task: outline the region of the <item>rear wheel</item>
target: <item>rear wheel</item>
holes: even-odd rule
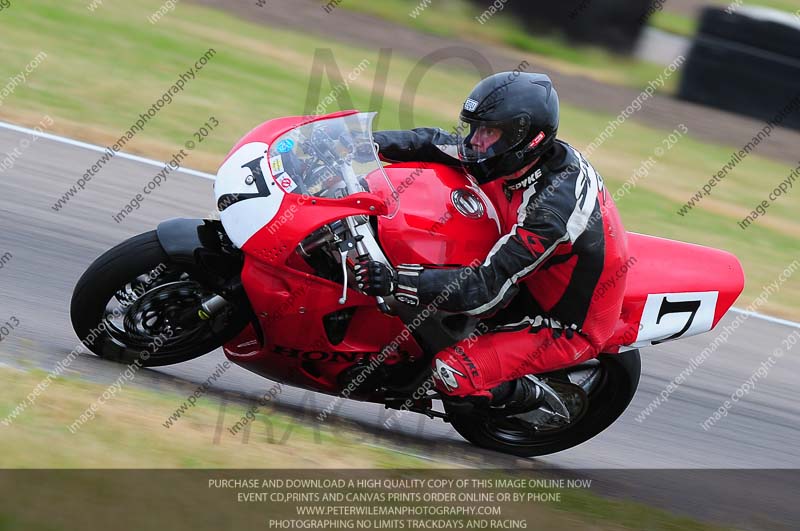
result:
[[[188,267],[171,262],[158,240],[156,230],[129,239],[101,255],[87,270],[76,285],[71,302],[71,317],[74,329],[78,336],[89,349],[100,357],[125,363],[140,362],[142,366],[161,366],[193,359],[217,348],[237,335],[248,322],[248,310],[230,305],[210,318],[202,318],[199,313],[201,302],[215,294]]]
[[[469,414],[459,413],[458,408],[448,408],[445,402],[452,425],[465,439],[478,446],[518,456],[527,457],[551,454],[576,446],[594,437],[614,422],[626,409],[633,397],[638,386],[641,368],[638,349],[615,355],[603,355],[585,364],[538,377],[558,394],[562,404],[569,413],[569,422],[551,408],[547,406],[522,414],[506,416],[489,415],[476,410]]]

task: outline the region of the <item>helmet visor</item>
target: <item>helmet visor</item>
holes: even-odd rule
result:
[[[526,113],[509,120],[498,122],[466,119],[462,119],[460,125],[460,131],[469,131],[466,137],[459,137],[459,157],[462,162],[478,162],[504,154],[518,147],[529,133],[530,121]]]

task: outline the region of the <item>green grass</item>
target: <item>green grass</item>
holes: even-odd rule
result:
[[[689,37],[693,37],[698,29],[699,21],[697,18],[667,11],[661,11],[654,14],[648,21],[649,25],[653,27],[669,33]]]
[[[72,469],[203,468],[237,469],[241,472],[212,477],[267,478],[276,474],[258,473],[255,469],[330,469],[329,478],[349,478],[346,469],[391,469],[386,477],[403,477],[402,469],[458,468],[452,464],[419,459],[387,449],[361,443],[364,433],[342,425],[332,435],[329,423],[314,429],[312,420],[299,420],[266,407],[257,413],[257,424],[269,422],[275,441],[288,431],[291,435],[283,442],[272,442],[254,429],[245,445],[241,433],[236,437],[226,434],[214,439],[220,415],[215,398],[203,397],[192,410],[169,430],[160,424],[195,389],[187,387],[185,393],[147,391],[130,382],[98,409],[96,418],[71,435],[66,427],[107,389],[104,385],[58,377],[39,395],[35,404],[21,414],[10,427],[0,426],[0,468]],[[112,517],[118,520],[120,503],[136,509],[114,524],[116,529],[150,529],[155,514],[162,529],[219,529],[217,519],[222,518],[227,529],[249,529],[265,516],[266,505],[234,503],[235,492],[249,489],[205,489],[206,478],[201,475],[172,475],[166,484],[140,483],[147,476],[99,471],[80,475],[46,474],[47,482],[0,482],[0,530],[62,529],[62,522],[70,522],[69,529],[96,528],[95,522]],[[503,514],[503,518],[522,518],[553,529],[585,529],[588,524],[597,530],[631,529],[712,531],[718,528],[636,503],[601,498],[588,491],[566,490],[561,503],[517,505],[517,514]],[[20,371],[0,367],[0,414],[4,419],[47,375],[42,371]],[[223,426],[245,414],[245,406],[227,403]],[[433,471],[431,477],[459,477],[459,471]],[[280,504],[270,503],[270,511],[281,511]]]
[[[716,526],[699,522],[690,518],[671,515],[665,512],[655,511],[646,505],[632,503],[621,500],[606,500],[601,504],[594,503],[593,497],[584,491],[574,490],[566,494],[562,506],[570,512],[581,515],[589,521],[603,523],[620,525],[627,528],[654,531],[705,531],[728,529],[721,526]]]
[[[576,45],[557,35],[534,35],[524,29],[513,16],[500,12],[481,24],[475,19],[483,13],[483,8],[462,0],[434,0],[426,10],[413,19],[410,14],[420,0],[388,0],[380,2],[369,0],[348,0],[341,4],[340,8],[366,13],[431,34],[470,40],[478,44],[491,43],[507,46],[538,55],[538,59],[548,58],[553,65],[573,70],[577,68],[585,75],[614,84],[636,87],[643,87],[662,72],[662,66],[613,54],[594,46]],[[674,80],[661,89],[665,93],[672,93],[676,87]]]
[[[426,461],[375,446],[364,446],[358,432],[343,428],[332,431],[329,426],[314,427],[311,421],[276,412],[269,406],[259,408],[249,434],[242,432],[232,436],[225,428],[217,433],[218,421],[227,429],[246,413],[246,406],[228,403],[223,413],[216,398],[204,397],[168,429],[162,425],[196,388],[187,386],[184,396],[175,392],[159,393],[138,388],[135,384],[127,384],[98,408],[95,418],[83,424],[72,434],[68,429],[90,405],[100,397],[107,387],[70,378],[56,378],[8,427],[0,425],[0,468],[338,468],[410,468],[426,466]],[[47,375],[39,370],[23,372],[0,368],[0,375],[5,383],[0,394],[0,418],[5,419]],[[329,444],[339,450],[333,455],[318,451]]]
[[[100,143],[112,142],[210,46],[218,51],[213,60],[172,104],[164,109],[125,150],[165,158],[177,150],[210,115],[215,115],[222,124],[189,158],[188,166],[213,171],[236,140],[258,123],[275,117],[303,113],[314,52],[321,48],[331,48],[344,76],[366,58],[370,62],[365,72],[349,86],[353,106],[365,110],[380,110],[378,129],[431,125],[452,128],[465,95],[477,80],[474,72],[440,64],[427,72],[415,94],[413,120],[401,108],[401,96],[414,63],[394,53],[391,59],[385,97],[379,107],[371,107],[371,91],[379,60],[377,51],[256,25],[191,4],[179,4],[175,11],[153,27],[145,18],[159,6],[157,1],[109,4],[91,15],[83,6],[48,0],[38,0],[5,12],[0,19],[0,80],[15,74],[42,49],[49,57],[0,108],[0,117],[20,123],[37,124],[45,112],[54,118],[53,131]],[[717,247],[736,253],[744,265],[748,285],[738,306],[745,306],[797,256],[799,228],[796,213],[800,196],[795,189],[771,207],[768,215],[744,232],[736,224],[790,172],[791,167],[755,156],[748,158],[685,218],[675,214],[679,207],[730,159],[731,152],[739,147],[711,145],[691,138],[691,130],[619,204],[627,229]],[[612,190],[621,185],[669,134],[629,120],[590,157]],[[582,150],[603,130],[612,116],[588,112],[564,101],[560,136]],[[799,319],[800,282],[792,279],[761,311]],[[325,80],[319,98],[324,98],[333,85]]]

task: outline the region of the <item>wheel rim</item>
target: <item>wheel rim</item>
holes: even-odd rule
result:
[[[120,348],[135,350],[149,350],[151,355],[166,355],[174,353],[178,349],[197,344],[213,336],[216,320],[203,320],[196,314],[203,300],[214,294],[199,283],[191,279],[188,273],[168,268],[154,278],[154,270],[138,276],[126,284],[108,299],[104,313],[105,338]]]
[[[590,379],[582,375],[579,385],[577,380],[569,371],[558,377],[540,378],[557,392],[570,413],[570,420],[567,424],[551,411],[546,408],[537,408],[529,412],[498,418],[486,417],[484,421],[484,430],[487,435],[498,443],[515,446],[529,446],[549,443],[580,423],[588,410],[592,395],[604,387],[605,371],[598,363],[594,368],[595,373]],[[584,371],[584,367],[574,369]]]

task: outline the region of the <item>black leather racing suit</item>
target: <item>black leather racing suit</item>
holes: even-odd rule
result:
[[[583,334],[597,349],[611,336],[620,314],[625,278],[618,279],[619,271],[628,259],[626,234],[613,201],[603,186],[603,180],[580,152],[558,139],[538,164],[524,175],[511,181],[500,179],[482,186],[498,211],[505,233],[494,246],[482,264],[469,275],[461,275],[462,269],[431,269],[412,264],[398,266],[397,299],[412,304],[427,304],[436,298],[446,286],[461,278],[460,288],[438,307],[442,310],[481,316],[491,315],[507,305],[519,290],[519,284],[524,282],[533,299],[528,317],[530,322]],[[409,131],[378,131],[374,136],[383,160],[403,162],[432,162],[458,166],[456,137],[440,129],[422,128]],[[619,280],[614,290],[603,290],[602,297],[598,297],[598,287],[611,276]]]

